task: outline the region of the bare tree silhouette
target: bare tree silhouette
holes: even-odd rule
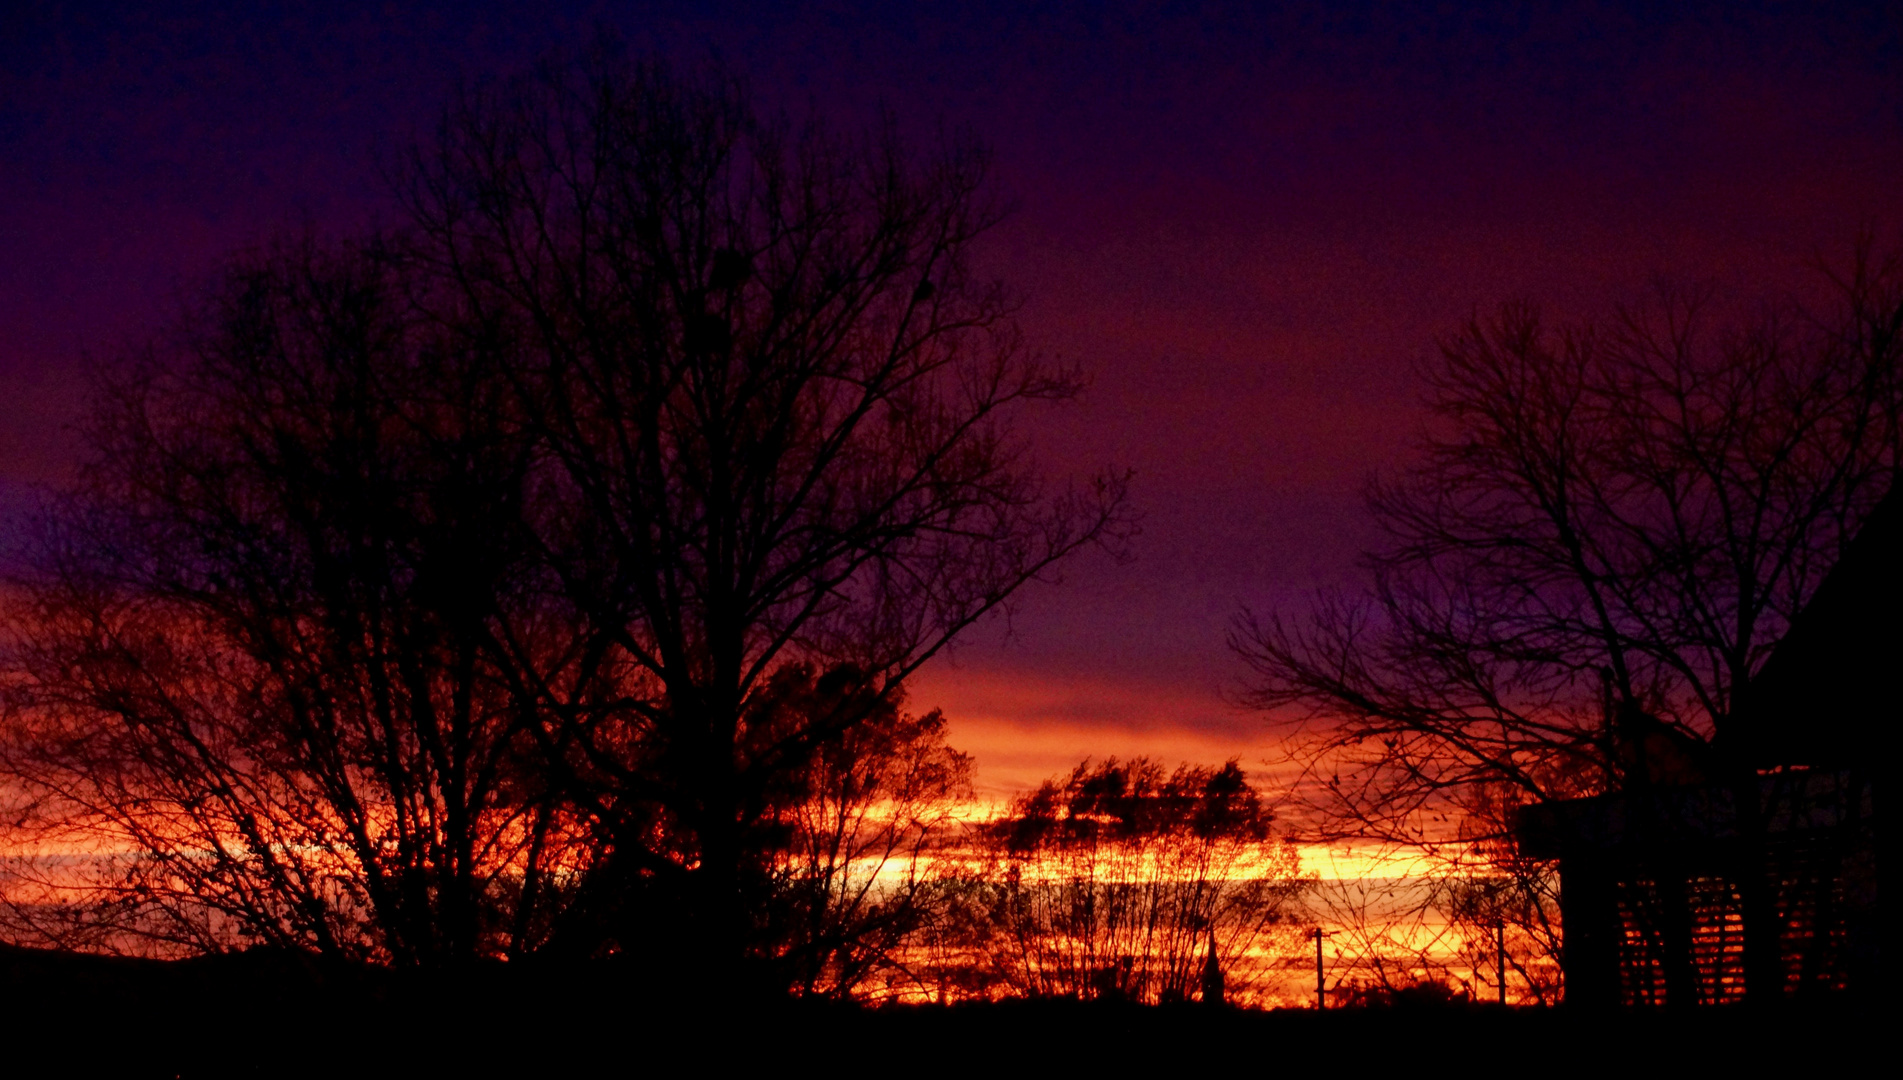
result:
[[[443,285],[431,298],[445,322],[489,318],[513,328],[515,348],[504,360],[541,449],[536,544],[572,613],[590,629],[589,670],[613,669],[623,692],[610,708],[572,708],[555,680],[530,688],[544,703],[538,734],[576,802],[602,830],[625,896],[656,897],[693,947],[692,964],[729,983],[759,954],[750,911],[768,880],[766,847],[756,839],[770,790],[890,703],[903,679],[974,622],[1084,545],[1115,542],[1127,531],[1121,476],[1102,475],[1085,488],[1047,493],[1011,430],[1023,406],[1072,396],[1078,375],[1042,364],[1022,347],[1006,291],[971,272],[971,245],[999,216],[986,193],[984,154],[961,142],[921,157],[906,150],[891,124],[856,140],[758,115],[737,82],[681,77],[603,44],[580,62],[471,92],[446,114],[439,138],[410,157],[402,186],[415,226],[410,258]],[[791,726],[764,712],[777,671],[790,663],[857,672],[862,686]],[[644,934],[655,914],[641,902],[616,915],[618,936]]]
[[[1302,618],[1242,613],[1230,643],[1256,674],[1253,702],[1296,732],[1319,836],[1377,841],[1435,858],[1451,877],[1487,879],[1484,918],[1510,917],[1530,945],[1556,945],[1551,872],[1514,854],[1510,832],[1517,807],[1641,783],[1755,781],[1725,755],[1727,723],[1750,679],[1865,515],[1892,483],[1899,460],[1897,361],[1903,340],[1903,266],[1862,246],[1849,274],[1833,278],[1838,309],[1818,314],[1788,301],[1725,323],[1709,293],[1671,293],[1609,321],[1552,328],[1524,303],[1467,323],[1422,371],[1435,421],[1420,464],[1398,481],[1375,485],[1368,500],[1390,543],[1367,558],[1374,586],[1365,597],[1325,596]],[[1768,979],[1761,940],[1752,950],[1760,979]]]
[[[374,241],[329,252],[294,244],[241,262],[180,339],[106,386],[85,486],[54,505],[12,611],[6,766],[34,843],[96,844],[92,939],[128,928],[190,948],[217,948],[233,934],[351,957],[417,963],[521,953],[642,956],[703,987],[850,992],[912,919],[919,881],[861,876],[876,861],[913,863],[965,774],[937,719],[901,713],[903,680],[965,629],[1088,544],[1117,548],[1130,529],[1120,474],[1058,489],[1042,480],[1013,424],[1026,407],[1070,398],[1081,379],[1026,351],[1008,292],[971,270],[971,245],[998,219],[981,150],[964,141],[913,154],[889,123],[859,138],[759,115],[737,81],[677,75],[604,41],[581,58],[469,89],[392,175],[408,218]],[[71,883],[60,870],[14,910],[51,930]]]
[[[246,941],[393,963],[457,962],[534,947],[538,890],[547,888],[563,823],[549,787],[523,756],[534,747],[514,679],[496,668],[498,636],[561,652],[536,610],[532,546],[521,515],[533,456],[481,359],[412,317],[403,285],[359,248],[327,253],[297,242],[238,260],[176,335],[102,383],[89,433],[95,453],[78,486],[48,506],[34,551],[8,592],[6,713],[0,767],[9,820],[28,849],[71,857],[18,861],[7,891],[16,918],[51,942],[211,950]]]

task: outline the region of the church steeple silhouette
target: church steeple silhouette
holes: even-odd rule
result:
[[[1225,1004],[1225,982],[1212,930],[1209,935],[1207,952],[1201,975],[1201,999],[1204,1004],[1213,1005]]]

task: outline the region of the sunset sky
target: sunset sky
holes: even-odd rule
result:
[[[982,789],[1001,794],[1096,753],[1257,762],[1272,752],[1262,721],[1231,704],[1243,676],[1222,638],[1237,608],[1299,605],[1311,589],[1355,582],[1355,552],[1374,541],[1359,501],[1368,474],[1403,467],[1421,421],[1409,367],[1469,311],[1524,297],[1562,318],[1601,311],[1660,280],[1707,281],[1740,295],[1805,285],[1810,260],[1846,254],[1862,225],[1895,235],[1903,191],[1903,50],[1893,6],[1587,4],[1294,5],[1268,16],[1243,5],[853,4],[173,4],[44,6],[51,14],[0,14],[0,506],[10,515],[72,462],[82,363],[117,353],[158,327],[225,253],[284,229],[348,230],[389,215],[376,163],[423,128],[460,78],[514,70],[607,24],[642,50],[743,72],[763,98],[856,125],[886,105],[916,134],[967,127],[995,148],[997,181],[1018,209],[985,246],[986,267],[1024,294],[1023,327],[1039,350],[1086,365],[1094,384],[1080,404],[1033,418],[1031,435],[1053,474],[1129,465],[1144,526],[1131,564],[1082,558],[1059,587],[1028,592],[1011,623],[987,626],[915,684],[913,705],[946,708],[956,744],[977,754]]]

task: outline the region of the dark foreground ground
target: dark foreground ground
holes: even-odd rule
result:
[[[1816,1073],[1889,1074],[1897,1057],[1889,1002],[1645,1015],[1443,1006],[1260,1012],[1185,1007],[1166,1009],[1055,1001],[870,1009],[808,1003],[740,1005],[637,983],[629,972],[611,967],[483,969],[452,978],[417,979],[373,971],[322,969],[301,958],[258,953],[173,963],[119,960],[0,948],[0,1035],[10,1075],[241,1076],[905,1076],[1408,1077],[1459,1074],[1510,1076],[1708,1074],[1724,1068],[1747,1075]]]

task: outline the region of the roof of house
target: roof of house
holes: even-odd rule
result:
[[[1868,766],[1882,744],[1878,741],[1899,718],[1899,676],[1903,676],[1903,487],[1893,486],[1859,530],[1741,698],[1720,744],[1758,767],[1787,765]]]

